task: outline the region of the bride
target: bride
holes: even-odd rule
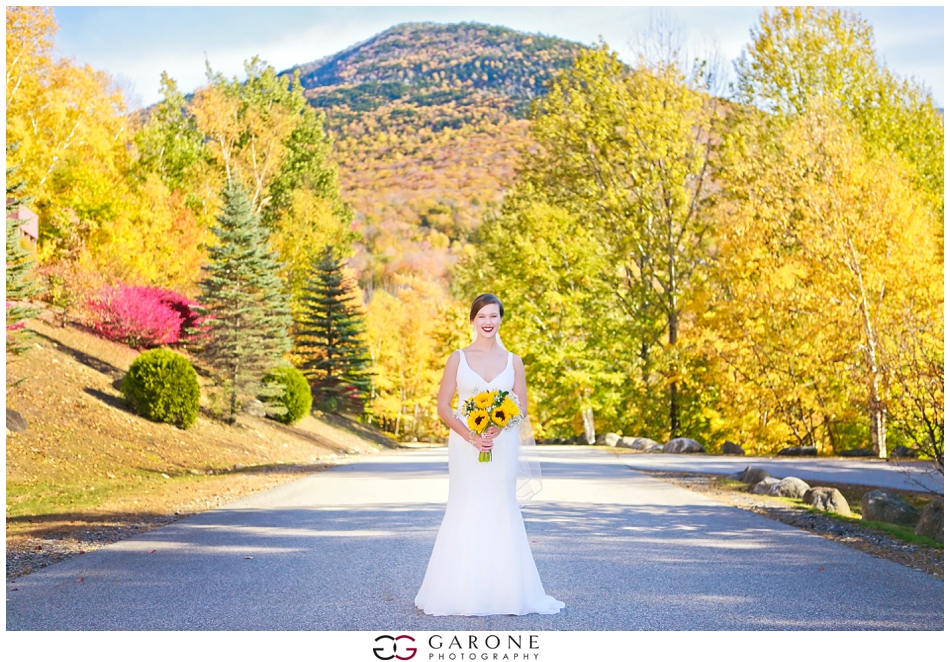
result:
[[[522,359],[506,351],[497,333],[504,313],[501,301],[492,294],[481,294],[472,303],[470,318],[475,330],[473,344],[449,356],[438,394],[438,414],[449,427],[449,494],[447,506],[415,605],[429,615],[556,614],[565,604],[545,594],[529,545],[519,505],[541,489],[540,469],[528,419],[503,431],[493,425],[470,441],[470,432],[463,418],[451,409],[450,401],[457,390],[460,405],[476,391],[503,390],[514,392],[522,412],[526,415],[527,393]],[[491,462],[478,462],[481,451],[491,451]]]

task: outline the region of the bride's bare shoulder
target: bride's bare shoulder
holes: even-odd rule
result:
[[[460,362],[459,351],[453,351],[448,357],[446,363],[446,369],[451,370],[457,368]]]

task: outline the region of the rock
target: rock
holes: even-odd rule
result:
[[[899,496],[885,490],[874,490],[864,494],[861,499],[862,509],[862,519],[902,525],[916,525],[920,517],[920,512],[908,502]]]
[[[621,438],[621,435],[614,433],[607,433],[604,438],[606,445],[616,447]]]
[[[772,487],[781,482],[779,479],[769,476],[759,482],[753,485],[750,491],[755,494],[768,494]]]
[[[737,455],[745,455],[744,449],[738,444],[731,442],[727,441],[723,443],[722,450],[722,454]]]
[[[750,485],[755,485],[765,479],[770,477],[770,475],[765,469],[749,466],[744,470],[734,475],[734,478]]]
[[[28,424],[25,418],[21,414],[14,410],[7,408],[6,411],[6,429],[13,432],[24,432],[28,429]]]
[[[235,471],[239,471],[243,469],[245,465],[241,464],[236,464],[233,466],[233,470]]]
[[[601,434],[596,434],[594,438],[594,445],[605,445],[605,435]]]
[[[876,457],[877,455],[872,449],[862,448],[857,449],[842,450],[836,454],[842,457]]]
[[[679,437],[671,440],[662,446],[662,452],[667,453],[700,453],[705,452],[703,446],[693,439]]]
[[[802,501],[819,510],[831,512],[842,515],[851,516],[851,511],[850,506],[844,496],[836,488],[828,487],[813,487],[806,491],[802,497]]]
[[[263,403],[257,399],[253,399],[245,406],[245,412],[252,416],[265,418],[266,414]]]
[[[918,459],[919,453],[915,450],[903,445],[897,445],[891,452],[889,457],[892,459]]]
[[[770,488],[768,495],[771,496],[800,499],[811,488],[808,484],[796,477],[786,477],[781,480]]]
[[[652,451],[661,449],[662,445],[651,439],[638,437],[623,437],[618,444],[631,449],[643,451]]]
[[[790,446],[792,447],[787,447],[778,452],[777,456],[817,456],[817,448],[814,446]]]
[[[939,498],[932,501],[924,507],[919,520],[915,528],[915,534],[928,537],[942,543],[944,539],[943,533],[944,527],[944,516],[943,499]]]

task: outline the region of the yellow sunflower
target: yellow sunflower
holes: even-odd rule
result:
[[[475,410],[468,415],[468,427],[477,434],[481,434],[485,429],[489,422],[489,416],[485,411],[479,410]]]
[[[503,428],[508,423],[509,417],[509,413],[502,405],[491,412],[491,420],[499,427]]]
[[[500,408],[504,409],[507,415],[508,419],[514,418],[521,414],[520,410],[517,404],[510,398],[506,397],[502,404],[501,403]]]
[[[486,409],[490,406],[494,399],[494,395],[488,392],[477,394],[474,399],[476,406],[481,409]]]

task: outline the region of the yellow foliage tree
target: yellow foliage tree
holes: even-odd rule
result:
[[[130,145],[133,127],[122,96],[106,73],[54,57],[51,43],[57,27],[51,9],[10,6],[7,10],[7,140],[21,143],[13,158],[33,194],[40,217],[39,260],[45,264],[67,260],[74,264],[65,271],[94,270],[107,280],[175,287],[186,291],[196,280],[201,257],[201,237],[191,216],[157,178],[147,177],[142,182],[134,173],[136,154]]]
[[[882,152],[869,157],[856,130],[828,104],[814,102],[809,111],[780,127],[751,112],[729,138],[730,149],[725,150],[721,181],[726,195],[719,209],[720,235],[712,280],[720,285],[720,298],[712,307],[709,346],[727,365],[734,388],[725,392],[738,424],[767,450],[791,439],[840,451],[842,429],[865,428],[877,455],[886,456],[886,416],[889,385],[894,376],[886,349],[893,344],[897,318],[908,308],[925,315],[932,315],[932,284],[941,280],[941,267],[932,232],[932,210],[898,155]]]
[[[463,328],[457,306],[436,283],[413,275],[395,275],[395,293],[379,289],[374,291],[368,307],[366,318],[370,351],[375,376],[370,410],[378,425],[398,437],[434,438],[445,429],[436,413],[436,396],[446,357],[451,351],[468,343],[461,341]]]

